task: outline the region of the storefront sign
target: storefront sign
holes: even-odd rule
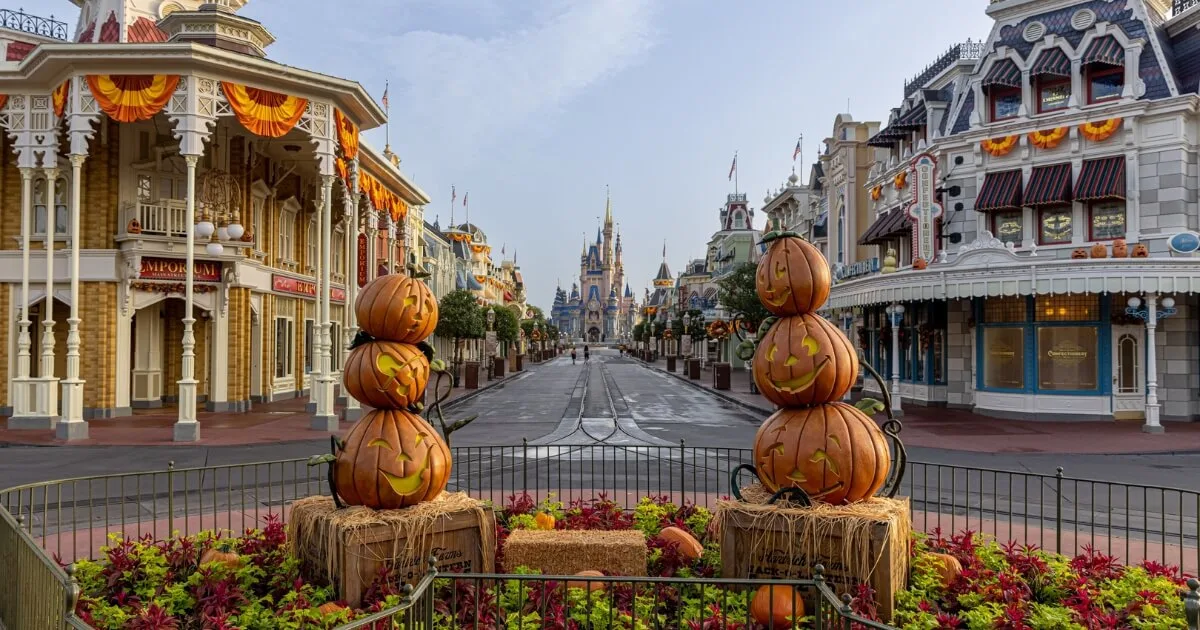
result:
[[[935,258],[937,237],[936,220],[943,215],[943,208],[936,198],[936,185],[937,159],[930,153],[923,153],[913,158],[911,164],[913,203],[908,206],[907,213],[913,222],[912,246],[915,258],[919,257],[931,263]]]
[[[272,278],[273,289],[275,292],[315,298],[317,294],[315,283],[288,276],[284,276],[276,274]],[[345,302],[345,291],[341,288],[334,287],[331,292],[330,299],[335,302]]]
[[[357,283],[360,288],[364,286],[368,280],[368,271],[369,267],[368,254],[368,241],[366,235],[360,233],[357,238]]]
[[[1168,244],[1171,251],[1179,254],[1190,255],[1200,250],[1200,235],[1193,232],[1182,232],[1174,235],[1168,240]]]
[[[880,266],[878,257],[866,259],[849,265],[838,265],[835,270],[835,276],[836,280],[843,280],[879,272]]]
[[[182,259],[150,258],[142,258],[139,274],[139,279],[150,280],[161,280],[186,281],[186,261]],[[193,268],[193,282],[221,282],[222,264],[216,262],[195,260]]]

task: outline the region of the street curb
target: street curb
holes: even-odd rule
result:
[[[642,365],[647,369],[664,374],[668,375],[687,384],[687,385],[727,402],[738,406],[747,411],[757,414],[761,414],[764,418],[774,413],[773,409],[769,410],[746,402],[717,390],[705,386],[682,375],[671,372],[659,367],[649,365],[643,362]]]

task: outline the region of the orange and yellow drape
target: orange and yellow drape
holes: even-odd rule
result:
[[[1035,131],[1029,133],[1029,141],[1036,147],[1042,149],[1051,149],[1056,148],[1069,133],[1069,128],[1064,126],[1047,130]]]
[[[8,101],[8,95],[6,94],[0,94],[0,110],[2,110],[6,105]]]
[[[990,155],[994,157],[1001,157],[1006,155],[1012,151],[1016,146],[1019,140],[1019,135],[1012,135],[1004,137],[992,139],[986,139],[981,142],[981,148]]]
[[[378,211],[383,211],[388,213],[394,221],[399,221],[407,215],[408,205],[401,198],[385,188],[381,182],[366,172],[360,172],[359,177],[359,190],[366,195],[373,207]]]
[[[86,79],[91,92],[101,110],[110,117],[118,122],[127,123],[149,119],[161,111],[167,104],[178,86],[181,78],[177,75],[88,75]]]
[[[221,84],[228,103],[238,119],[244,127],[256,135],[272,138],[284,137],[295,126],[306,111],[308,100],[275,92],[223,81]]]
[[[1095,142],[1101,142],[1106,140],[1116,133],[1120,128],[1122,124],[1122,118],[1113,118],[1097,122],[1091,122],[1080,125],[1079,129],[1081,134],[1090,141]]]
[[[905,189],[907,182],[907,171],[902,171],[894,177],[894,185],[897,190]]]
[[[343,157],[347,160],[353,160],[358,156],[359,140],[359,128],[351,121],[339,110],[335,108],[334,111],[335,120],[339,143],[342,150]]]
[[[870,193],[871,199],[876,201],[880,199],[882,191],[882,186],[877,185],[870,189]]]
[[[52,103],[54,115],[60,118],[64,115],[70,91],[70,85],[71,81],[67,80],[52,92]]]

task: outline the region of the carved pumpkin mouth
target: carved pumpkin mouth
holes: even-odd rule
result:
[[[423,477],[430,465],[429,449],[427,449],[419,470],[413,474],[402,477],[395,475],[383,470],[379,471],[394,492],[401,496],[408,496],[416,493],[421,487],[423,483]],[[385,447],[389,449],[393,448],[384,439],[374,439],[367,445],[372,446]],[[395,461],[400,462],[406,462],[411,461],[411,457],[402,452],[397,454]],[[416,438],[414,445],[418,445],[424,441],[425,434],[419,433]]]
[[[791,296],[792,291],[790,287],[785,287],[777,292],[773,289],[767,290],[761,299],[770,306],[781,307]]]
[[[772,385],[779,391],[787,393],[794,393],[806,390],[813,385],[816,380],[827,367],[830,363],[830,357],[825,357],[812,371],[797,377],[786,380],[772,380]]]

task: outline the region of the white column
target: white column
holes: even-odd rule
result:
[[[377,252],[378,227],[376,214],[373,210],[368,209],[366,215],[365,224],[366,222],[365,232],[367,236],[367,263],[368,281],[372,280],[376,277],[378,253]]]
[[[902,312],[889,314],[892,331],[892,369],[891,406],[893,414],[897,416],[902,415],[902,400],[900,380],[900,348],[899,337],[900,327],[903,323]],[[894,303],[891,308],[898,311],[900,306]]]
[[[50,428],[45,423],[33,418],[34,408],[30,381],[31,371],[31,323],[29,315],[30,289],[30,251],[34,217],[32,205],[32,180],[35,172],[33,168],[21,167],[20,171],[22,182],[21,213],[22,219],[22,274],[19,330],[17,344],[17,360],[16,369],[17,375],[12,384],[13,417],[8,420],[8,429],[20,429]]]
[[[46,180],[46,213],[44,246],[46,255],[46,277],[42,342],[42,355],[40,375],[41,385],[39,396],[42,400],[42,407],[46,417],[50,418],[53,425],[58,421],[58,381],[55,375],[55,349],[53,309],[54,287],[55,220],[56,210],[55,197],[56,193],[55,186],[59,171],[56,167],[44,168]],[[43,159],[51,163],[57,163],[57,155],[49,154]]]
[[[1160,422],[1160,407],[1157,395],[1156,349],[1155,334],[1157,323],[1157,295],[1149,292],[1146,296],[1146,380],[1147,390],[1145,420],[1142,430],[1147,433],[1160,433],[1165,431]]]
[[[185,153],[187,190],[185,223],[187,231],[186,244],[185,313],[183,324],[181,378],[178,382],[178,415],[174,430],[174,441],[198,441],[200,437],[200,429],[197,413],[197,396],[198,382],[195,377],[194,295],[195,213],[195,195],[196,171],[199,155]]]
[[[322,347],[323,343],[321,328],[323,320],[320,295],[328,288],[323,284],[322,265],[322,240],[325,198],[325,191],[323,185],[318,185],[316,189],[315,211],[316,244],[316,260],[308,261],[313,269],[315,289],[314,299],[313,332],[314,337],[312,347],[313,357],[307,357],[311,364],[311,370],[309,374],[309,400],[305,410],[319,417],[323,408],[321,398],[325,393],[320,384],[324,371],[322,361],[324,354]],[[312,428],[320,430],[317,426],[314,419]]]
[[[394,272],[395,264],[396,244],[399,227],[391,216],[388,214],[388,232],[387,245],[388,249],[387,256],[387,266],[389,274]]]
[[[80,364],[80,338],[79,327],[80,321],[79,304],[80,246],[81,220],[80,216],[82,167],[87,155],[73,153],[70,157],[72,171],[70,201],[70,314],[68,322],[66,377],[62,382],[62,417],[56,427],[56,438],[64,440],[79,440],[88,438],[88,425],[83,418],[83,403],[84,381],[81,377]]]
[[[357,191],[358,166],[357,161],[352,165],[353,171],[351,182],[347,188],[346,205],[347,216],[346,241],[349,247],[346,269],[346,296],[344,304],[345,336],[342,364],[344,371],[349,351],[348,346],[358,334],[356,313],[354,308],[358,287],[358,240],[360,225],[358,212],[360,197]],[[362,414],[360,403],[352,396],[345,394],[345,421],[356,421]]]
[[[316,412],[312,422],[312,429],[333,432],[338,430],[338,419],[335,413],[334,401],[335,395],[334,388],[335,382],[331,373],[332,361],[330,331],[331,326],[330,317],[331,276],[332,188],[336,175],[322,175],[321,182],[321,195],[322,205],[319,216],[320,252],[319,289],[317,294],[318,330],[319,347],[318,356],[319,374],[315,376],[314,391],[320,389]]]

